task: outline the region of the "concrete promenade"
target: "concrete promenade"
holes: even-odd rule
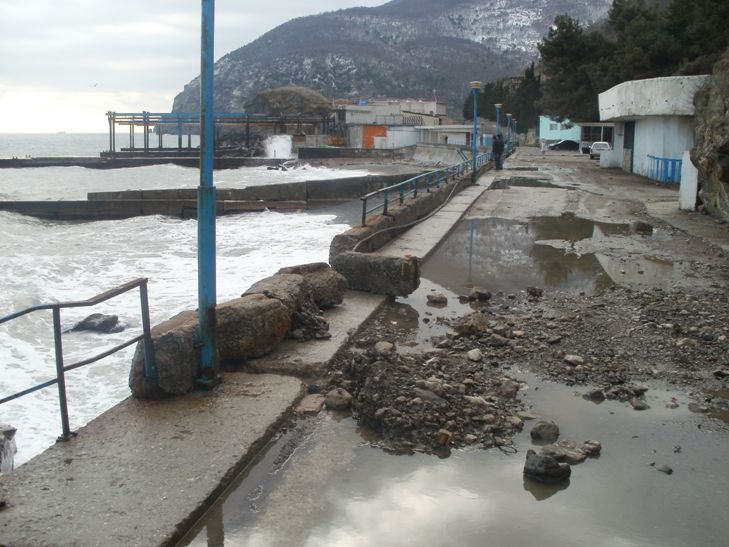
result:
[[[272,354],[252,362],[249,368],[265,374],[224,373],[224,381],[218,389],[157,402],[126,400],[79,430],[78,436],[66,443],[59,443],[13,472],[0,477],[0,500],[7,504],[0,511],[0,545],[81,545],[128,546],[174,545],[191,525],[198,519],[237,473],[250,463],[269,441],[303,395],[305,385],[295,376],[308,377],[324,372],[329,361],[378,307],[386,297],[349,291],[342,305],[324,314],[331,326],[332,339],[302,343],[286,341]],[[507,203],[500,201],[503,190],[485,191],[495,178],[523,176],[516,168],[521,165],[538,166],[542,160],[531,150],[519,149],[502,172],[485,172],[476,185],[466,188],[432,217],[410,229],[377,252],[397,256],[410,254],[426,258],[472,207],[481,207],[485,214],[498,216]],[[646,184],[644,179],[629,177],[636,187],[631,190],[622,175],[610,188],[585,188],[590,191],[612,192],[619,187],[645,205],[647,213],[727,250],[726,229],[709,217],[677,211],[678,193]]]
[[[350,291],[342,304],[324,314],[331,326],[331,339],[306,342],[284,341],[272,354],[250,362],[250,370],[277,374],[224,373],[223,385],[211,392],[201,392],[157,402],[127,399],[80,429],[77,437],[65,443],[58,443],[0,480],[0,499],[7,504],[0,512],[0,546],[77,545],[131,546],[173,545],[220,494],[233,477],[256,457],[304,394],[304,385],[296,376],[312,376],[325,372],[328,362],[387,297]],[[417,244],[392,242],[387,253],[428,254],[448,233],[486,186],[472,186],[457,196],[422,228]],[[479,179],[488,183],[494,177],[488,172]]]

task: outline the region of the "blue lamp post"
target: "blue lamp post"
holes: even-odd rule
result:
[[[503,104],[497,103],[494,106],[496,110],[496,133],[497,135],[501,133],[500,122],[500,112],[502,105]]]
[[[507,142],[510,149],[512,142],[512,116],[511,112],[506,114],[507,120]]]
[[[472,91],[473,103],[473,126],[472,149],[472,183],[475,183],[476,179],[477,164],[478,144],[478,134],[477,111],[477,101],[478,93],[482,85],[480,81],[471,81],[470,86]]]
[[[214,0],[202,0],[201,72],[200,161],[200,183],[198,191],[198,316],[201,347],[200,366],[198,381],[203,385],[211,385],[218,381],[216,351],[216,239],[215,235],[216,207],[215,188],[213,184],[214,136],[213,72],[214,64]]]

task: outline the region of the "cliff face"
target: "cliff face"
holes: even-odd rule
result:
[[[375,8],[355,8],[295,19],[280,26],[251,43],[225,55],[215,65],[215,108],[224,111],[242,111],[249,100],[258,92],[282,86],[297,85],[309,87],[330,98],[391,97],[432,98],[434,93],[459,111],[468,92],[468,82],[475,79],[488,81],[520,73],[526,64],[537,57],[536,45],[547,32],[556,15],[567,12],[585,22],[597,20],[605,15],[612,2],[608,0],[396,0]],[[175,99],[173,111],[199,111],[199,79],[195,78]]]
[[[691,159],[698,170],[699,196],[709,213],[729,222],[729,48],[714,67],[712,77],[703,89],[696,94],[695,102],[696,110],[695,145],[691,152]]]

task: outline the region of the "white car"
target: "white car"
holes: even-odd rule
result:
[[[606,142],[595,142],[591,145],[589,155],[590,153],[590,159],[599,159],[601,153],[607,151],[611,150],[610,144]]]

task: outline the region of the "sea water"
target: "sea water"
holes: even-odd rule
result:
[[[197,221],[157,216],[138,217],[124,220],[88,222],[49,221],[0,211],[0,317],[39,304],[87,299],[139,277],[148,277],[151,322],[155,325],[182,311],[197,308]],[[330,239],[348,228],[332,215],[311,213],[282,213],[268,211],[217,218],[216,226],[218,303],[238,296],[254,282],[288,265],[327,260]],[[163,165],[115,170],[95,170],[76,167],[0,169],[0,200],[86,199],[86,192],[137,189],[196,187],[199,183],[198,169]],[[0,397],[4,397],[55,377],[55,362],[51,311],[35,312],[0,326]],[[76,429],[129,395],[128,376],[134,347],[66,374],[71,429]],[[16,464],[20,464],[52,444],[61,431],[57,388],[53,386],[0,406],[0,421],[18,428]],[[135,290],[93,308],[64,309],[61,313],[63,331],[91,313],[116,314],[128,329],[111,335],[70,332],[63,334],[63,351],[66,365],[91,357],[141,333],[139,292]],[[363,175],[367,172],[311,168],[269,171],[265,167],[215,171],[214,184],[220,188]],[[69,141],[75,137],[69,134],[39,140],[58,144],[45,149],[33,137],[0,135],[0,150],[16,149],[17,141],[35,142],[36,149],[48,157],[61,148],[79,156]],[[97,146],[104,146],[104,134],[96,137]]]

